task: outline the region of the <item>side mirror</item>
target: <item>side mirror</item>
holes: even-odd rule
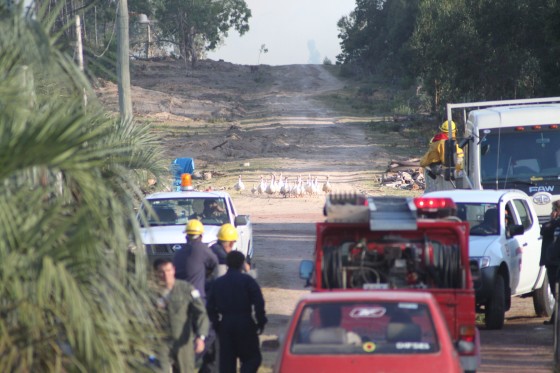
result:
[[[249,215],[239,215],[235,217],[234,224],[236,227],[239,226],[243,226],[248,224],[249,220]]]
[[[458,143],[458,147],[462,149],[463,148],[467,145],[468,142],[472,140],[472,137],[466,137],[468,138],[464,138]]]
[[[312,275],[314,268],[314,262],[310,260],[302,260],[300,263],[299,271],[299,275],[301,279],[307,280],[306,286],[308,286],[312,277]]]
[[[518,225],[514,224],[506,227],[506,230],[509,235],[509,237],[511,237],[523,234],[524,233],[524,229],[523,225]]]

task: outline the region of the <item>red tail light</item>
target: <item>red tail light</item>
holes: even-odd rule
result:
[[[476,352],[476,327],[471,325],[461,325],[459,331],[459,338],[457,342],[457,350],[460,355],[474,355]]]
[[[456,215],[457,207],[453,200],[449,198],[439,198],[419,197],[414,199],[414,202],[417,209],[417,213],[419,217],[436,218],[441,218]]]

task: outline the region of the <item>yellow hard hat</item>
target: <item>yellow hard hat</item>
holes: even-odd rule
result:
[[[187,233],[187,235],[199,235],[203,234],[204,230],[203,224],[198,220],[196,219],[192,219],[187,222],[186,227],[184,233]]]
[[[449,132],[449,130],[448,121],[444,121],[439,128],[441,132]],[[456,125],[454,121],[451,121],[451,124],[452,132],[455,132],[456,130]]]
[[[227,223],[222,225],[218,233],[218,240],[223,241],[229,242],[232,241],[237,241],[238,237],[238,233],[236,228],[231,224]]]

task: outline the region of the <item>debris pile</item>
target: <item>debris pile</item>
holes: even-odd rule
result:
[[[425,180],[423,170],[423,168],[419,166],[419,158],[415,158],[405,161],[401,161],[391,160],[385,173],[381,177],[380,183],[382,186],[408,190],[421,190],[425,189]]]

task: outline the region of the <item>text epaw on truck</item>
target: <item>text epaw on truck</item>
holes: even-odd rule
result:
[[[472,373],[480,366],[480,340],[475,318],[475,298],[468,251],[468,224],[455,217],[456,207],[450,198],[417,198],[349,196],[345,195],[328,195],[325,207],[326,222],[316,223],[316,243],[313,261],[301,261],[300,276],[308,281],[315,292],[382,292],[386,291],[430,293],[436,300],[445,320],[463,369]]]

